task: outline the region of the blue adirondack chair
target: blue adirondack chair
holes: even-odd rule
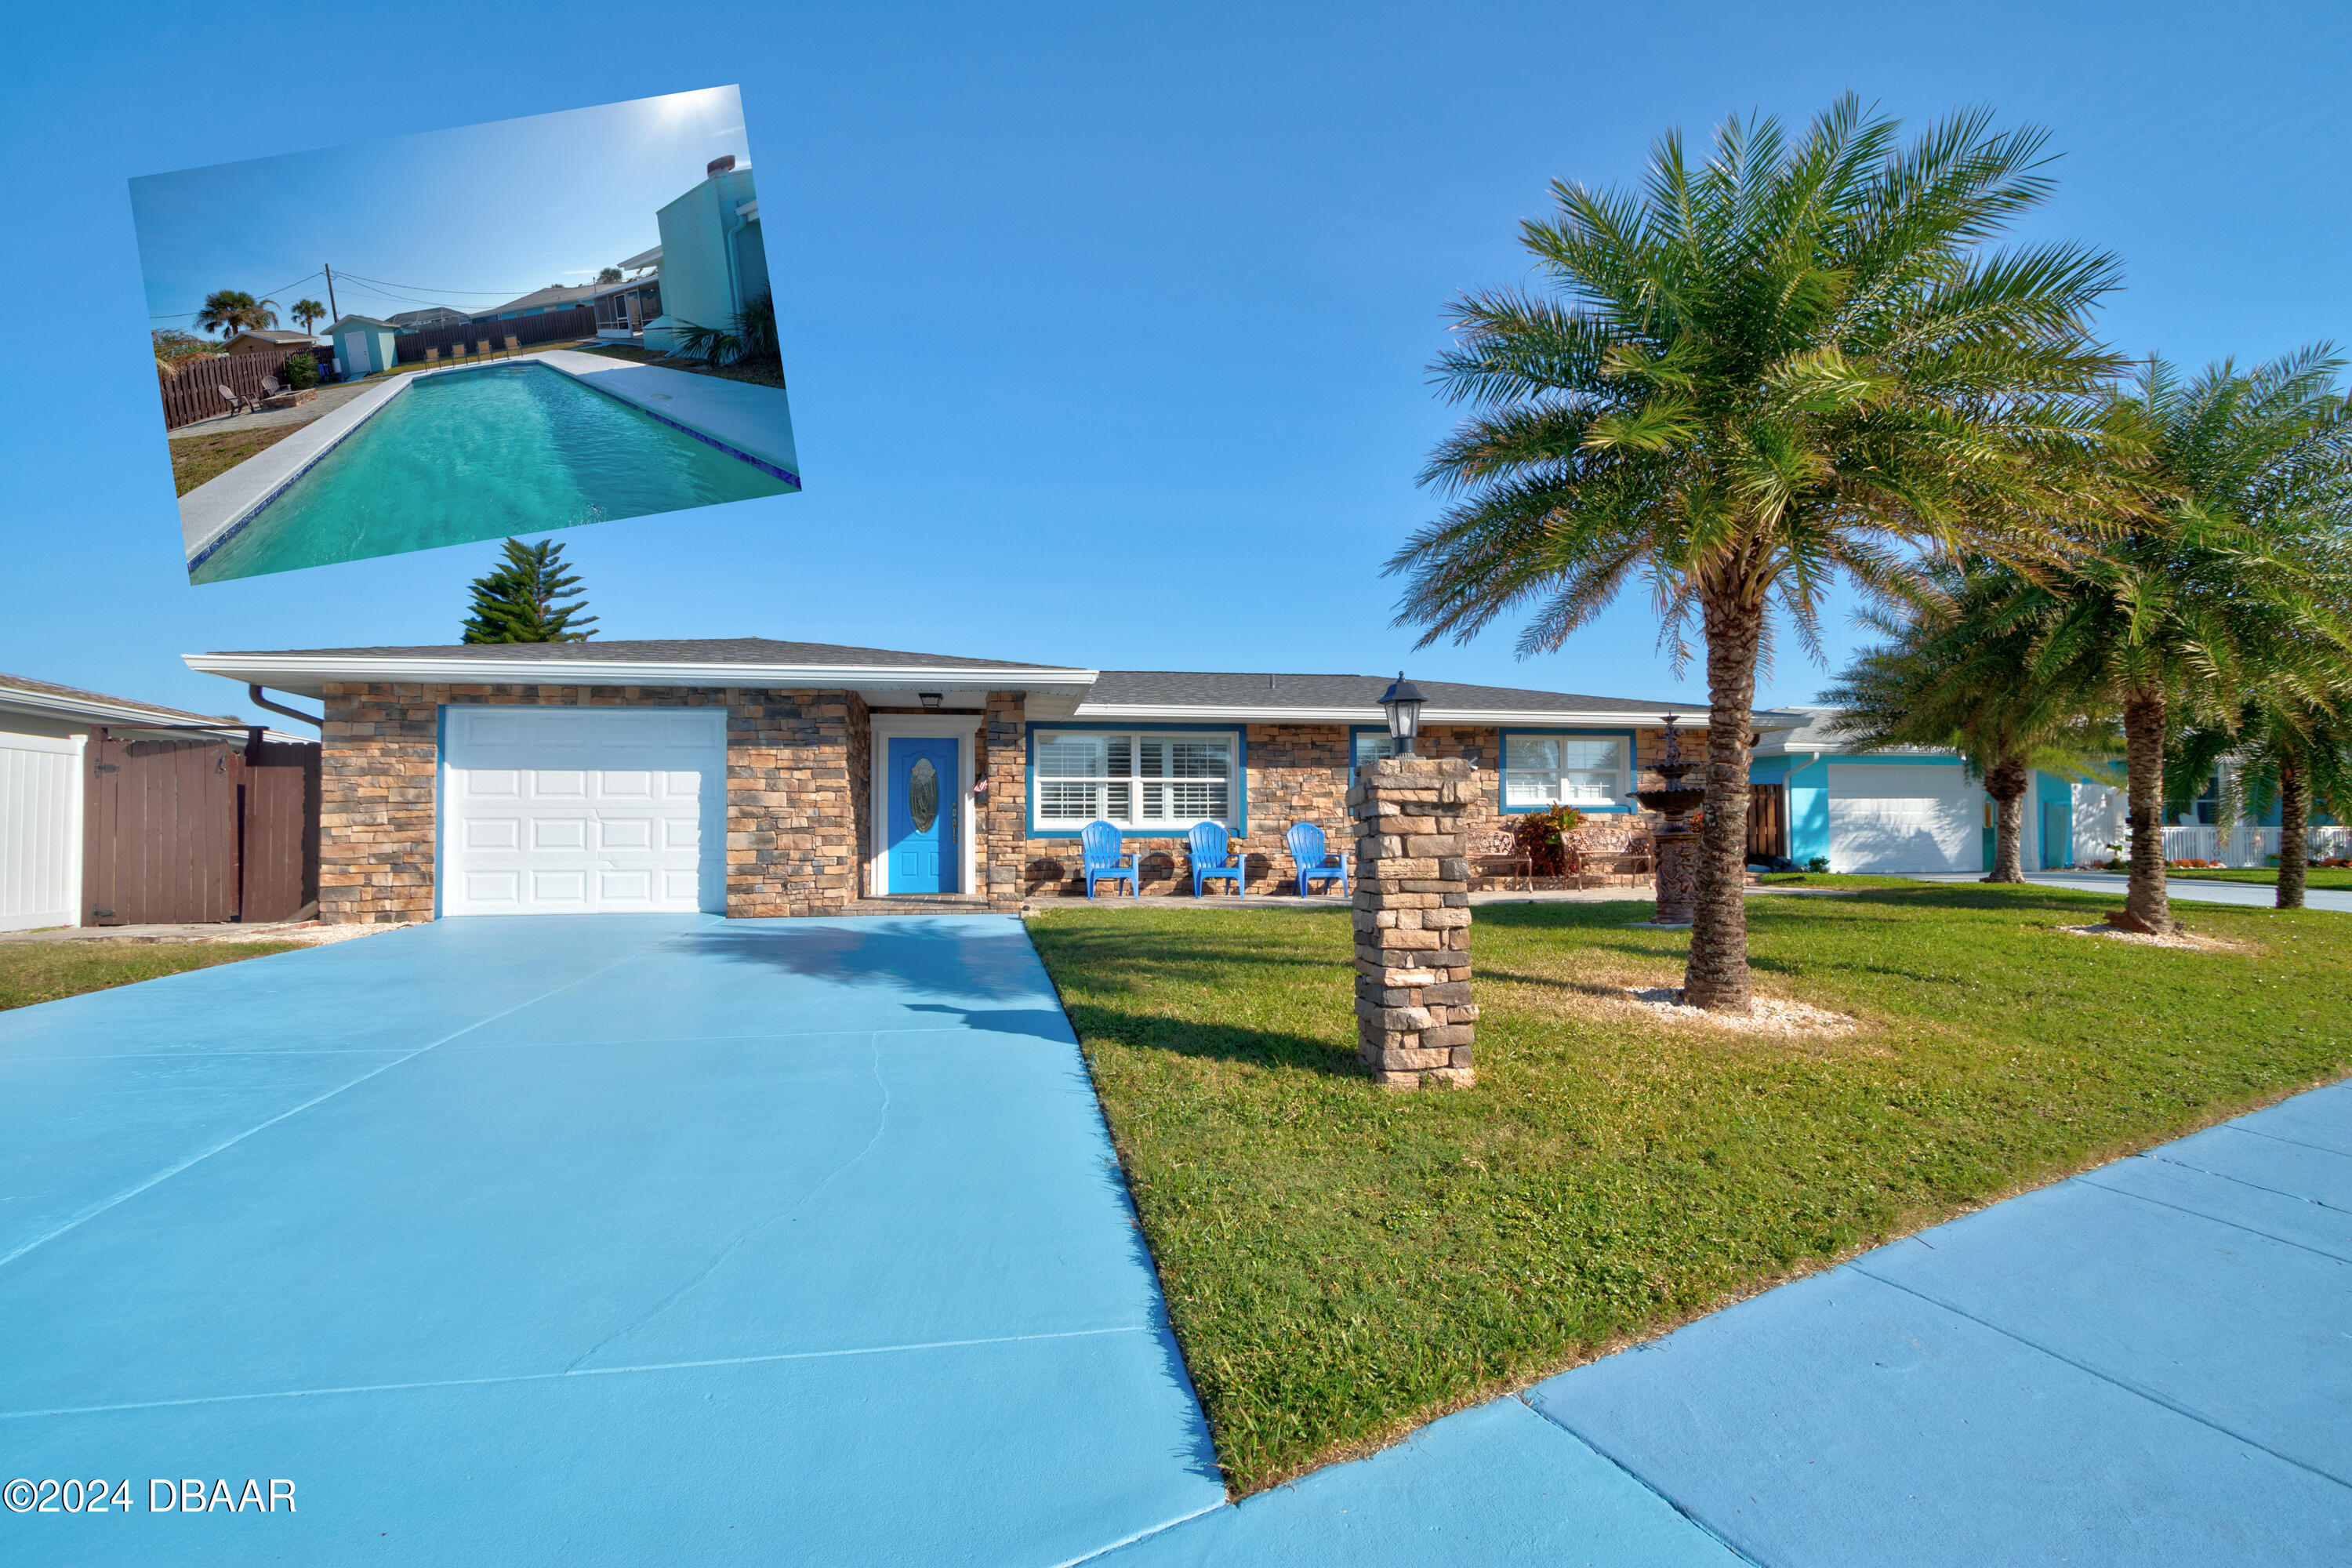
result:
[[[1292,825],[1286,835],[1286,843],[1297,868],[1297,885],[1299,897],[1308,896],[1310,880],[1328,881],[1335,879],[1340,882],[1342,896],[1349,893],[1349,856],[1340,854],[1337,867],[1324,864],[1329,856],[1323,830],[1317,824],[1302,822]]]
[[[1229,835],[1225,827],[1213,822],[1204,821],[1194,826],[1188,834],[1189,851],[1195,897],[1201,897],[1203,881],[1223,878],[1234,881],[1237,897],[1245,897],[1245,868],[1229,854]]]
[[[1119,831],[1113,824],[1098,820],[1087,824],[1080,832],[1083,868],[1088,899],[1094,899],[1096,884],[1103,879],[1129,881],[1132,895],[1139,899],[1139,855],[1121,858]]]

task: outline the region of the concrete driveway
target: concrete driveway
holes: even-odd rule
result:
[[[1223,1488],[1077,1050],[1025,933],[1007,917],[731,922],[700,916],[454,921],[0,1014],[0,1478],[127,1480],[131,1511],[0,1513],[0,1554],[11,1563],[1060,1563],[1135,1538],[1219,1503]],[[243,1503],[247,1480],[291,1482],[293,1509]],[[152,1510],[185,1479],[213,1509]]]

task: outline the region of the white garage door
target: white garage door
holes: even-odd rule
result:
[[[1982,791],[1958,764],[1880,765],[1832,763],[1829,768],[1830,860],[1832,871],[1897,873],[1980,870],[1982,862]]]
[[[717,709],[571,709],[451,706],[445,710],[441,897],[444,915],[723,910],[725,712]]]

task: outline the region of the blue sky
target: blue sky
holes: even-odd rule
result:
[[[0,668],[217,711],[240,709],[242,691],[178,666],[184,650],[452,641],[486,544],[189,588],[142,340],[149,311],[125,183],[134,177],[738,82],[757,166],[807,493],[568,532],[606,637],[770,636],[1102,667],[1362,670],[1655,698],[1697,696],[1700,672],[1670,669],[1638,597],[1550,657],[1515,661],[1508,633],[1414,653],[1379,563],[1436,505],[1412,478],[1454,416],[1425,385],[1449,295],[1528,278],[1514,236],[1556,176],[1604,184],[1634,179],[1655,136],[1758,108],[1801,120],[1849,88],[1916,123],[1971,102],[2051,130],[2060,191],[2023,236],[2077,237],[2118,252],[2127,273],[2103,327],[2126,352],[2260,359],[2321,337],[2346,339],[2343,279],[2352,233],[2339,113],[2352,23],[2335,6],[1774,5],[1167,7],[728,5],[475,4],[245,6],[232,27],[176,6],[50,7],[17,25],[13,91],[0,104],[0,197],[19,216],[17,329],[0,358],[0,527],[11,569]],[[1830,673],[1785,646],[1764,698],[1806,700]],[[415,212],[419,236],[465,233],[488,192]],[[1832,667],[1855,636],[1843,612],[1832,616]],[[285,64],[282,89],[244,88]]]
[[[725,153],[749,163],[740,97],[731,86],[142,176],[129,182],[151,324],[186,330],[206,295],[224,287],[277,300],[283,326],[297,298],[330,303],[322,266],[336,271],[332,304],[345,312],[385,316],[431,304],[480,310],[551,284],[586,285],[599,270],[657,245],[656,210],[703,179],[708,162]]]

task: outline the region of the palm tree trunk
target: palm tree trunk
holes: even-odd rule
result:
[[[1710,594],[1704,608],[1710,707],[1705,780],[1706,800],[1696,858],[1696,898],[1684,993],[1688,1005],[1720,1011],[1747,1013],[1751,1003],[1751,977],[1747,955],[1745,895],[1749,780],[1749,752],[1755,678],[1763,619],[1762,606]]]
[[[1987,792],[1997,805],[1994,867],[1984,881],[1995,883],[2023,883],[2025,879],[2021,860],[2021,835],[2024,799],[2032,782],[2031,771],[2019,760],[2005,759],[1988,770],[1985,776]]]
[[[2308,847],[2308,793],[2299,757],[2290,752],[2280,757],[2278,780],[2281,812],[2278,877],[2274,904],[2277,909],[2304,909]]]
[[[2167,717],[2167,698],[2159,687],[2137,687],[2126,692],[2122,705],[2126,743],[2130,832],[2129,887],[2120,925],[2152,933],[2166,933],[2177,929],[2169,913],[2163,841],[2163,752]]]

